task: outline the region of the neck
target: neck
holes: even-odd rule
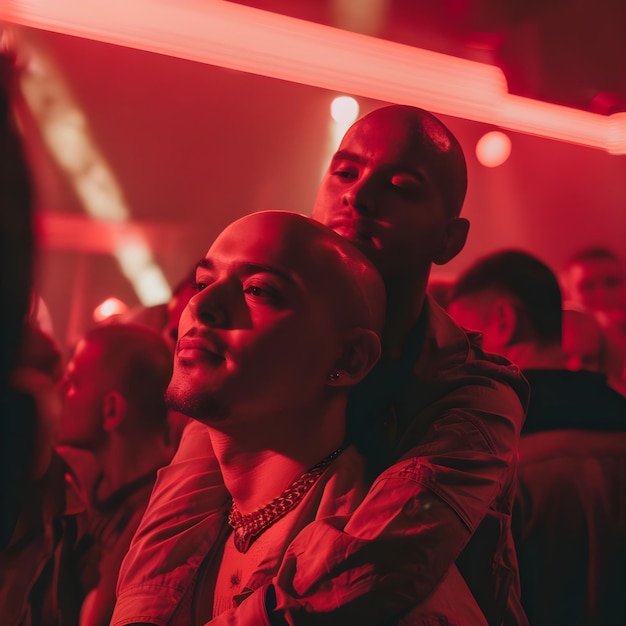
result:
[[[391,358],[397,358],[401,352],[408,333],[416,322],[422,310],[426,296],[426,289],[428,278],[428,273],[424,276],[413,276],[385,277],[385,284],[387,295],[386,319],[382,337],[383,354]]]
[[[507,348],[504,356],[517,365],[522,369],[566,369],[565,358],[559,344],[555,345],[542,346],[532,342],[525,342],[516,344]]]
[[[296,479],[342,445],[345,434],[345,397],[340,402],[336,403],[323,415],[311,415],[307,409],[300,410],[296,421],[293,410],[281,420],[277,415],[248,417],[244,420],[236,420],[234,416],[226,418],[233,423],[229,428],[227,424],[208,425],[212,443],[223,476],[224,482],[238,509],[243,514],[250,513],[266,505],[279,495]],[[250,427],[251,423],[260,424],[261,428]]]
[[[172,450],[166,443],[164,436],[129,438],[120,436],[116,433],[112,433],[105,445],[94,453],[98,466],[102,473],[102,480],[98,495],[101,498],[105,498],[122,487],[130,483],[153,470],[168,464],[172,456]]]

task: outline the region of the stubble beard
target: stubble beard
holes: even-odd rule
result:
[[[165,391],[165,400],[169,409],[187,416],[202,422],[210,422],[219,421],[226,418],[227,412],[224,406],[211,394],[203,391],[195,392],[182,388],[172,380]]]

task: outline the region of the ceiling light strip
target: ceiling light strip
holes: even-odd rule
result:
[[[545,137],[603,149],[615,154],[626,154],[626,113],[603,116],[508,94],[505,77],[499,68],[338,29],[220,0],[21,0],[5,0],[0,9],[0,18],[6,21],[154,52],[385,101],[416,105],[438,112]]]

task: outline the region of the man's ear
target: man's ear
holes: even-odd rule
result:
[[[379,359],[381,354],[381,342],[379,336],[373,331],[369,329],[358,328],[351,331],[345,338],[343,352],[334,365],[333,371],[329,373],[328,384],[332,386],[350,386],[358,384],[371,370]]]
[[[433,258],[433,262],[438,265],[443,265],[447,263],[459,254],[463,248],[466,242],[469,230],[470,224],[466,218],[456,217],[449,221],[446,227],[445,239],[441,249]]]
[[[121,393],[115,390],[107,392],[103,399],[103,428],[107,433],[117,430],[123,422],[126,416],[128,409],[128,405],[127,401]]]
[[[501,297],[495,300],[492,310],[494,317],[494,328],[498,338],[499,345],[505,347],[510,345],[513,338],[516,334],[518,322],[519,323],[517,310],[509,299]]]

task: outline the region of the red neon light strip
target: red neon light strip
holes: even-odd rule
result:
[[[602,149],[614,154],[626,154],[626,112],[604,116],[508,94],[505,77],[499,68],[345,31],[219,0],[4,0],[0,15],[5,21],[235,69],[384,101],[416,105],[441,113],[492,124],[513,130]]]

